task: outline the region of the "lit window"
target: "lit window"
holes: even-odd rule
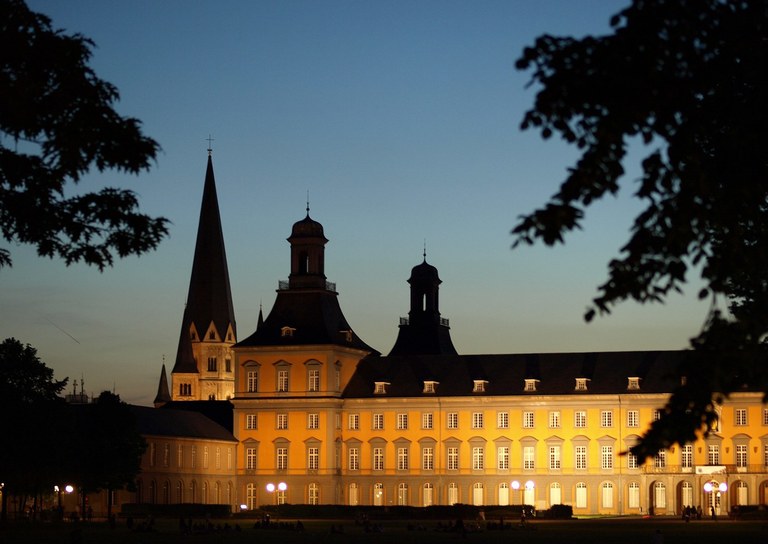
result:
[[[628,378],[628,382],[627,389],[630,390],[639,390],[640,388],[640,378],[638,377],[630,377]]]
[[[402,471],[410,469],[409,468],[408,447],[397,447],[397,469]]]
[[[320,501],[320,486],[316,483],[311,483],[308,487],[308,501],[310,505],[318,505]]]
[[[639,426],[639,411],[635,410],[627,410],[627,427],[635,428]]]
[[[257,457],[256,448],[251,447],[246,449],[246,469],[251,470],[256,469]]]
[[[523,414],[523,427],[526,428],[534,428],[534,412],[530,411],[524,411]]]
[[[509,428],[509,412],[497,412],[497,427],[501,429],[505,429]]]
[[[307,414],[308,418],[308,429],[319,429],[319,414],[317,413],[309,413]]]
[[[209,372],[213,372],[217,371],[217,358],[215,357],[209,357],[208,360],[208,370]]]
[[[398,413],[397,416],[397,424],[396,428],[399,430],[407,430],[408,428],[408,414],[406,413]]]
[[[762,411],[762,425],[767,426],[768,426],[768,408],[764,408]]]
[[[458,447],[447,447],[447,470],[458,470],[459,466],[459,451]]]
[[[574,426],[577,428],[587,428],[587,411],[574,411]]]
[[[472,447],[472,466],[473,470],[484,470],[484,447]]]
[[[319,448],[315,447],[309,447],[307,451],[308,455],[307,466],[308,470],[313,471],[318,470],[319,466]]]
[[[576,378],[575,389],[577,391],[587,391],[588,387],[588,378]]]
[[[552,428],[560,428],[561,424],[560,419],[560,411],[550,411],[549,414],[549,427]]]
[[[549,470],[561,470],[561,449],[559,445],[549,446]]]
[[[450,429],[458,429],[458,413],[456,412],[451,412],[447,414],[447,428]]]
[[[472,429],[482,429],[484,426],[484,417],[483,419],[484,414],[481,412],[476,412],[472,414]]]
[[[320,391],[320,369],[314,368],[308,369],[308,391],[312,392],[316,392]]]
[[[422,470],[434,470],[434,449],[431,447],[423,447],[422,450]]]
[[[248,393],[257,392],[258,386],[258,370],[248,370],[246,375],[247,377],[247,383],[246,385]]]
[[[257,429],[257,414],[247,414],[246,417],[246,429]]]
[[[613,415],[612,411],[608,410],[602,410],[601,413],[601,427],[606,428],[613,426]]]
[[[430,412],[424,412],[426,413],[422,413],[422,429],[429,430],[433,428],[433,414]]]
[[[524,382],[524,391],[529,392],[533,392],[537,390],[537,384],[538,380],[534,379],[525,379]]]
[[[486,384],[489,383],[485,380],[474,380],[473,383],[473,392],[477,393],[486,391]]]
[[[747,459],[748,453],[746,444],[737,444],[735,449],[736,463],[736,467],[743,468],[747,466]]]
[[[289,389],[289,372],[287,368],[277,370],[277,392],[287,392]]]
[[[288,414],[284,413],[278,413],[276,416],[276,428],[279,430],[284,430],[288,429]]]
[[[714,444],[710,444],[708,447],[708,465],[720,465],[720,450],[719,445]]]
[[[359,414],[355,413],[356,414],[349,414],[348,417],[348,429],[351,430],[359,430]]]
[[[660,418],[661,420],[662,413],[663,412],[659,409],[654,409],[653,414],[653,421],[658,421]]]
[[[608,445],[604,446],[601,446],[601,468],[605,470],[613,469],[613,446]]]
[[[523,466],[524,470],[535,470],[535,448],[532,446],[523,446]]]
[[[693,446],[690,444],[685,444],[681,449],[681,467],[689,469],[693,467]]]
[[[735,409],[735,426],[747,426],[747,409],[743,408]]]
[[[281,328],[281,336],[284,337],[290,337],[294,336],[294,332],[297,330],[294,328],[286,326],[285,326]]]
[[[351,447],[348,451],[348,469],[353,471],[359,470],[359,448],[355,447]]]
[[[507,446],[501,446],[497,448],[497,470],[509,470],[509,456],[510,448]]]
[[[384,414],[382,413],[375,413],[374,412],[372,422],[373,420],[373,429],[376,430],[383,430],[384,426]]]
[[[374,447],[373,450],[373,470],[380,471],[384,469],[384,449],[380,447]]]
[[[575,446],[575,468],[579,470],[586,470],[587,466],[587,450],[586,446]]]
[[[389,385],[389,382],[375,382],[374,394],[386,394],[387,390],[387,386]]]
[[[659,450],[654,456],[654,468],[661,469],[666,468],[666,450]]]
[[[630,469],[637,469],[638,467],[638,461],[637,456],[631,453],[627,453],[627,467]]]
[[[431,394],[436,392],[436,387],[438,382],[432,381],[426,381],[425,380],[424,385],[423,393],[429,393]]]

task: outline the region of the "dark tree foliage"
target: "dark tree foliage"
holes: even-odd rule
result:
[[[643,144],[646,152],[634,194],[647,205],[634,221],[630,237],[619,256],[608,263],[608,280],[601,285],[584,318],[588,321],[628,298],[640,302],[663,302],[669,293],[680,291],[691,268],[699,270],[706,287],[698,295],[712,298],[711,314],[699,336],[693,339],[690,357],[680,370],[686,381],[670,397],[664,416],[653,425],[633,451],[643,459],[674,443],[682,443],[710,430],[716,418],[716,405],[731,392],[747,389],[767,392],[765,340],[768,329],[768,243],[768,105],[768,0],[637,0],[611,19],[612,34],[580,39],[544,35],[516,62],[519,69],[532,70],[532,83],[539,85],[534,107],[525,116],[521,128],[537,128],[545,139],[556,133],[579,148],[582,154],[548,204],[521,219],[513,229],[514,246],[541,241],[549,246],[563,241],[564,233],[579,227],[586,208],[598,198],[618,192],[629,143]],[[719,310],[729,302],[731,312]]]
[[[155,248],[167,233],[167,220],[138,213],[138,199],[132,191],[108,187],[97,192],[78,194],[71,187],[94,167],[101,173],[108,169],[135,174],[148,169],[159,149],[157,142],[143,135],[138,120],[119,116],[112,107],[120,96],[114,86],[98,78],[88,64],[94,44],[80,34],[68,35],[52,28],[49,17],[30,11],[22,0],[0,0],[0,164],[0,232],[7,243],[36,245],[39,256],[62,258],[67,263],[84,262],[102,269],[113,264],[114,256],[139,255]],[[0,247],[0,267],[11,265],[10,251]]]
[[[70,477],[87,493],[96,492],[103,489],[110,490],[132,487],[140,469],[141,457],[146,448],[146,443],[138,430],[135,418],[128,405],[122,402],[118,396],[105,390],[91,405],[72,406],[72,430],[68,451],[69,459],[66,465]],[[82,496],[84,502],[85,493]]]
[[[59,397],[68,380],[54,381],[53,372],[38,358],[36,349],[13,338],[9,338],[0,343],[0,411],[3,415],[0,419],[0,434],[3,438],[0,447],[0,482],[4,483],[2,498],[2,519],[7,515],[7,500],[9,495],[28,494],[33,495],[52,488],[58,481],[63,469],[61,456],[51,453],[52,444],[60,444],[64,439],[67,428],[64,403]]]

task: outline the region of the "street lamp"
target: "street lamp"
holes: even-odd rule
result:
[[[516,491],[519,490],[521,486],[519,481],[515,480],[514,479],[511,483],[511,485],[512,489]],[[522,505],[523,504],[522,495],[522,491],[520,494],[520,504]]]
[[[279,492],[284,492],[287,488],[287,484],[284,482],[280,482],[276,485],[270,482],[266,486],[266,491],[273,495],[276,489]],[[277,497],[275,497],[275,503],[277,503]]]
[[[727,491],[728,487],[726,483],[724,482],[717,484],[717,482],[711,481],[705,483],[703,487],[705,492],[710,495],[710,511],[713,519],[717,513],[715,507],[718,503],[718,511],[719,509],[718,498]]]

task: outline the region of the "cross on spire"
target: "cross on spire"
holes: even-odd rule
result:
[[[214,141],[214,140],[210,134],[209,134],[208,138],[205,139],[208,141],[208,149],[207,149],[209,156],[212,154],[212,141]]]

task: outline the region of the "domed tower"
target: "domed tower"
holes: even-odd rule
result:
[[[288,241],[291,245],[291,272],[289,278],[289,285],[290,289],[303,288],[326,289],[326,277],[324,273],[324,254],[325,244],[329,241],[324,237],[323,225],[309,217],[309,208],[305,218],[295,223]]]
[[[440,316],[439,307],[439,286],[441,282],[436,268],[426,262],[426,253],[422,263],[414,267],[408,280],[411,292],[409,317],[400,319],[399,331],[397,340],[389,355],[458,355],[450,337],[450,329],[448,320]]]

